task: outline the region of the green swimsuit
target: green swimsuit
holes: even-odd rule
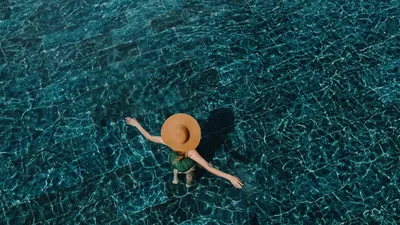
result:
[[[185,172],[187,171],[195,165],[196,165],[196,163],[195,161],[191,159],[186,157],[181,160],[173,161],[179,157],[179,153],[175,152],[176,151],[171,151],[169,155],[169,162],[173,168],[177,169],[180,172]]]

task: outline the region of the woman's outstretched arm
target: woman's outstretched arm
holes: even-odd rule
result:
[[[192,159],[202,166],[205,169],[211,173],[217,176],[224,178],[228,180],[237,188],[241,188],[244,186],[243,185],[242,181],[238,178],[234,176],[221,171],[211,166],[197,151],[198,150],[192,150],[188,152],[188,157]]]
[[[142,135],[148,140],[156,143],[165,144],[160,136],[153,136],[142,127],[138,121],[134,118],[126,117],[128,118],[125,118],[127,124],[128,124],[137,128]]]

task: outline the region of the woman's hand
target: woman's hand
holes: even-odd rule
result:
[[[243,186],[244,185],[240,179],[234,176],[231,176],[229,179],[230,182],[237,188],[241,189]]]
[[[139,125],[138,121],[134,118],[126,117],[128,118],[125,118],[127,124],[131,125],[132,126],[137,127]]]

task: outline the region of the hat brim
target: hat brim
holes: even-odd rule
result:
[[[199,145],[201,137],[201,131],[200,127],[198,123],[194,118],[186,114],[180,113],[170,116],[164,123],[161,130],[161,136],[165,144],[176,151],[188,152],[187,151],[193,150]],[[189,133],[189,139],[185,143],[181,144],[174,141],[174,133],[176,130],[177,125],[182,125],[186,127]]]

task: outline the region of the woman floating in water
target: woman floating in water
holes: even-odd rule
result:
[[[166,145],[173,150],[169,155],[169,161],[174,170],[173,169],[174,177],[172,183],[177,185],[179,182],[178,177],[178,173],[186,173],[186,186],[189,187],[192,185],[194,172],[196,167],[196,162],[202,167],[213,174],[228,180],[237,188],[242,188],[243,184],[240,179],[232,175],[223,172],[213,167],[197,152],[196,147],[200,144],[201,133],[200,126],[194,118],[186,114],[175,114],[167,119],[164,123],[161,130],[161,136],[153,136],[146,131],[139,123],[136,119],[129,117],[125,118],[127,124],[131,125],[137,128],[145,138],[153,142]]]

